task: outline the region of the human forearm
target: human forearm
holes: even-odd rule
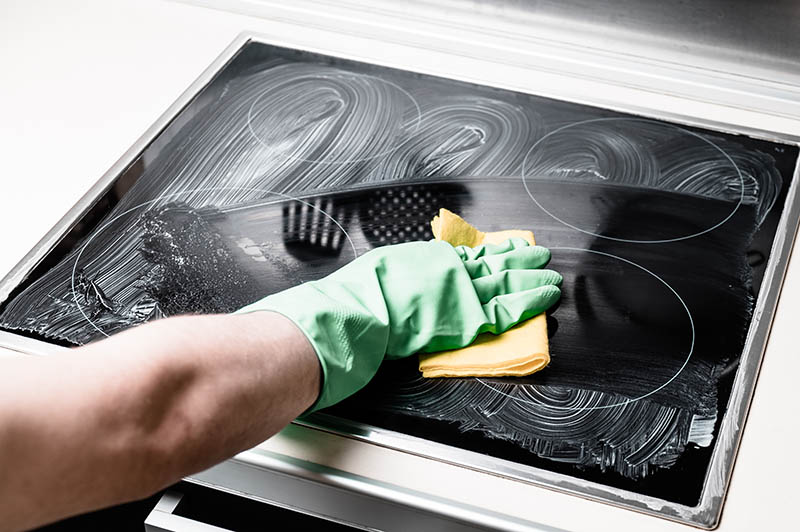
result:
[[[245,307],[239,315],[174,318],[139,327],[58,358],[19,360],[2,368],[0,386],[0,530],[31,526],[76,513],[142,496],[264,440],[312,405],[316,408],[330,406],[360,390],[374,376],[385,357],[393,358],[467,346],[481,332],[501,333],[517,323],[547,309],[558,300],[561,276],[543,268],[550,256],[549,251],[517,238],[498,244],[470,248],[437,241],[409,243],[370,250],[328,277],[274,294]]]
[[[319,389],[319,367],[315,354],[303,335],[288,320],[276,314],[263,312],[244,315],[172,318],[127,331],[54,360],[22,359],[4,368],[0,398],[0,427],[0,470],[15,471],[0,482],[0,515],[12,517],[0,522],[0,528],[21,528],[75,513],[143,496],[188,474],[207,467],[269,437],[313,403]]]
[[[204,468],[258,443],[275,433],[310,406],[316,398],[319,387],[319,363],[307,339],[289,320],[275,313],[254,313],[247,315],[202,316],[182,317],[155,323],[149,330],[131,331],[141,333],[139,338],[116,336],[106,342],[85,346],[86,351],[95,350],[98,357],[106,356],[106,350],[127,350],[126,356],[135,361],[152,355],[154,365],[143,374],[140,383],[143,388],[133,393],[121,393],[120,400],[138,420],[132,440],[137,444],[143,440],[148,444],[144,458],[156,462],[164,460],[163,469],[171,472],[168,482],[186,474]],[[108,417],[115,419],[122,413],[115,407]],[[140,397],[151,397],[149,404],[139,404]]]

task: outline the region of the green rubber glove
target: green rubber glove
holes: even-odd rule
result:
[[[310,340],[320,361],[323,381],[318,400],[307,413],[332,405],[361,389],[373,377],[384,358],[401,358],[420,352],[431,352],[468,346],[481,332],[501,333],[518,323],[542,312],[558,301],[562,278],[556,271],[540,269],[551,259],[549,249],[539,246],[531,246],[523,239],[513,238],[499,245],[488,245],[471,248],[460,246],[456,248],[443,241],[413,242],[374,249],[321,280],[306,283],[267,297],[245,307],[237,312],[275,311],[292,320]]]

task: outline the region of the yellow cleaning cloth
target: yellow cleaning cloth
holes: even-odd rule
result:
[[[531,374],[547,366],[550,361],[546,321],[544,313],[517,325],[500,335],[486,333],[479,335],[473,344],[459,349],[419,355],[419,368],[424,377],[507,376],[522,376]],[[439,215],[435,216],[431,224],[435,238],[446,241],[454,246],[463,245],[473,247],[484,244],[498,244],[511,237],[519,237],[528,241],[531,245],[535,244],[533,232],[523,230],[511,230],[483,233],[455,214],[445,209],[440,209]]]

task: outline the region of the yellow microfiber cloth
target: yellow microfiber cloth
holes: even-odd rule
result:
[[[424,377],[450,377],[483,376],[489,377],[529,375],[546,367],[550,361],[545,313],[519,324],[500,335],[485,333],[478,336],[474,343],[464,348],[428,354],[419,354],[419,368]],[[431,223],[435,239],[447,241],[454,246],[463,245],[473,247],[484,244],[498,244],[511,237],[522,238],[535,245],[533,232],[525,230],[509,230],[486,233],[480,231],[457,215],[446,209],[441,209]]]

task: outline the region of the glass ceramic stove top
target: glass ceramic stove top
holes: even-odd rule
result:
[[[193,99],[115,180],[1,306],[0,326],[5,331],[63,345],[83,344],[149,320],[185,312],[229,312],[267,294],[325,275],[373,247],[432,237],[428,223],[441,206],[458,213],[484,231],[518,228],[533,229],[538,243],[552,249],[551,267],[564,274],[562,302],[548,314],[552,361],[545,370],[525,378],[422,379],[414,358],[387,363],[366,390],[306,422],[366,439],[381,434],[382,444],[659,513],[647,501],[666,501],[664,508],[699,508],[705,493],[721,497],[726,487],[709,473],[743,353],[764,348],[747,344],[758,296],[769,273],[772,246],[786,205],[798,154],[796,146],[697,128],[441,78],[250,42]],[[707,526],[695,513],[661,509],[662,514]]]

